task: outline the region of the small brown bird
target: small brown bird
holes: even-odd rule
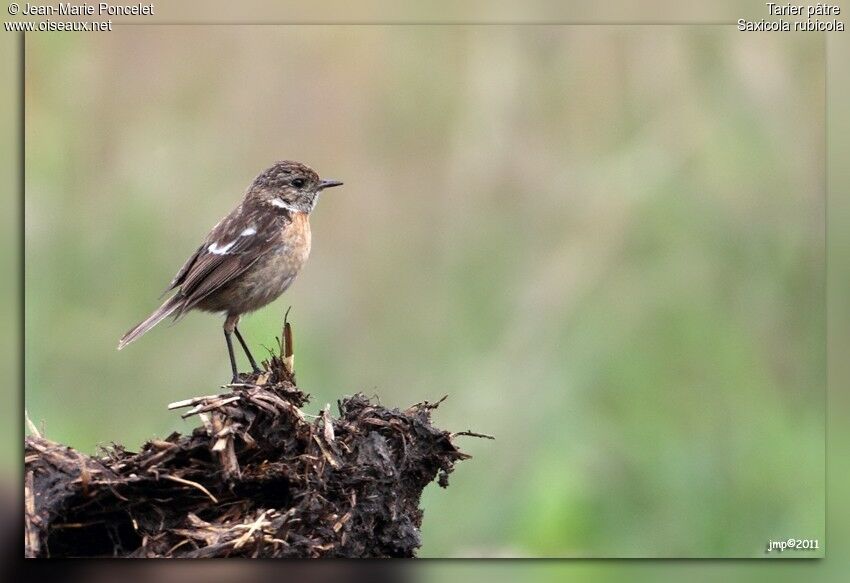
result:
[[[239,380],[231,337],[234,332],[255,373],[260,370],[237,326],[241,315],[259,309],[279,297],[291,284],[308,258],[311,247],[311,235],[309,217],[324,189],[341,185],[337,180],[321,180],[315,171],[300,162],[283,161],[277,163],[257,176],[246,191],[240,204],[211,230],[203,242],[177,273],[165,292],[177,291],[148,317],[126,333],[118,343],[119,350],[138,338],[168,316],[177,321],[192,309],[225,313],[224,332],[234,380]]]

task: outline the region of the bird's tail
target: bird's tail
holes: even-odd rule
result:
[[[170,315],[182,305],[184,299],[177,294],[164,302],[160,307],[144,320],[128,331],[120,340],[117,348],[120,350],[147,332],[164,319]]]

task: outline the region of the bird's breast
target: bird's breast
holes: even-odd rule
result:
[[[309,256],[311,248],[311,231],[309,221],[309,216],[305,213],[293,213],[291,221],[282,229],[280,241],[280,249],[279,253],[287,257],[297,272],[306,261]]]
[[[273,287],[277,285],[282,288],[281,292],[291,283],[291,279],[296,276],[308,259],[311,248],[311,234],[308,215],[304,213],[294,213],[291,220],[281,230],[278,243],[258,270],[261,274]]]
[[[225,309],[237,314],[257,310],[272,301],[289,288],[309,256],[311,245],[311,237],[309,220],[306,214],[298,213],[293,215],[292,221],[282,228],[278,236],[277,244],[272,247],[270,251],[258,259],[252,267],[238,279],[230,284],[218,294],[217,299],[224,299]]]

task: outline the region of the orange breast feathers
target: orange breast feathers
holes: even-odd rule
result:
[[[311,231],[309,221],[309,217],[307,213],[296,212],[292,214],[292,221],[285,226],[282,232],[282,239],[287,249],[293,263],[302,265],[308,258],[311,248]]]

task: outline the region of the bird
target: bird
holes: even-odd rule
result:
[[[289,288],[308,258],[311,248],[310,216],[324,190],[342,185],[339,180],[323,180],[311,167],[299,162],[286,160],[277,162],[256,176],[246,190],[238,205],[212,228],[204,240],[178,271],[162,295],[174,292],[149,316],[125,333],[118,343],[119,351],[170,316],[176,323],[191,310],[223,313],[225,317],[223,328],[234,382],[240,381],[231,337],[235,335],[247,357],[255,374],[261,371],[238,328],[240,317],[263,307],[276,299]]]

